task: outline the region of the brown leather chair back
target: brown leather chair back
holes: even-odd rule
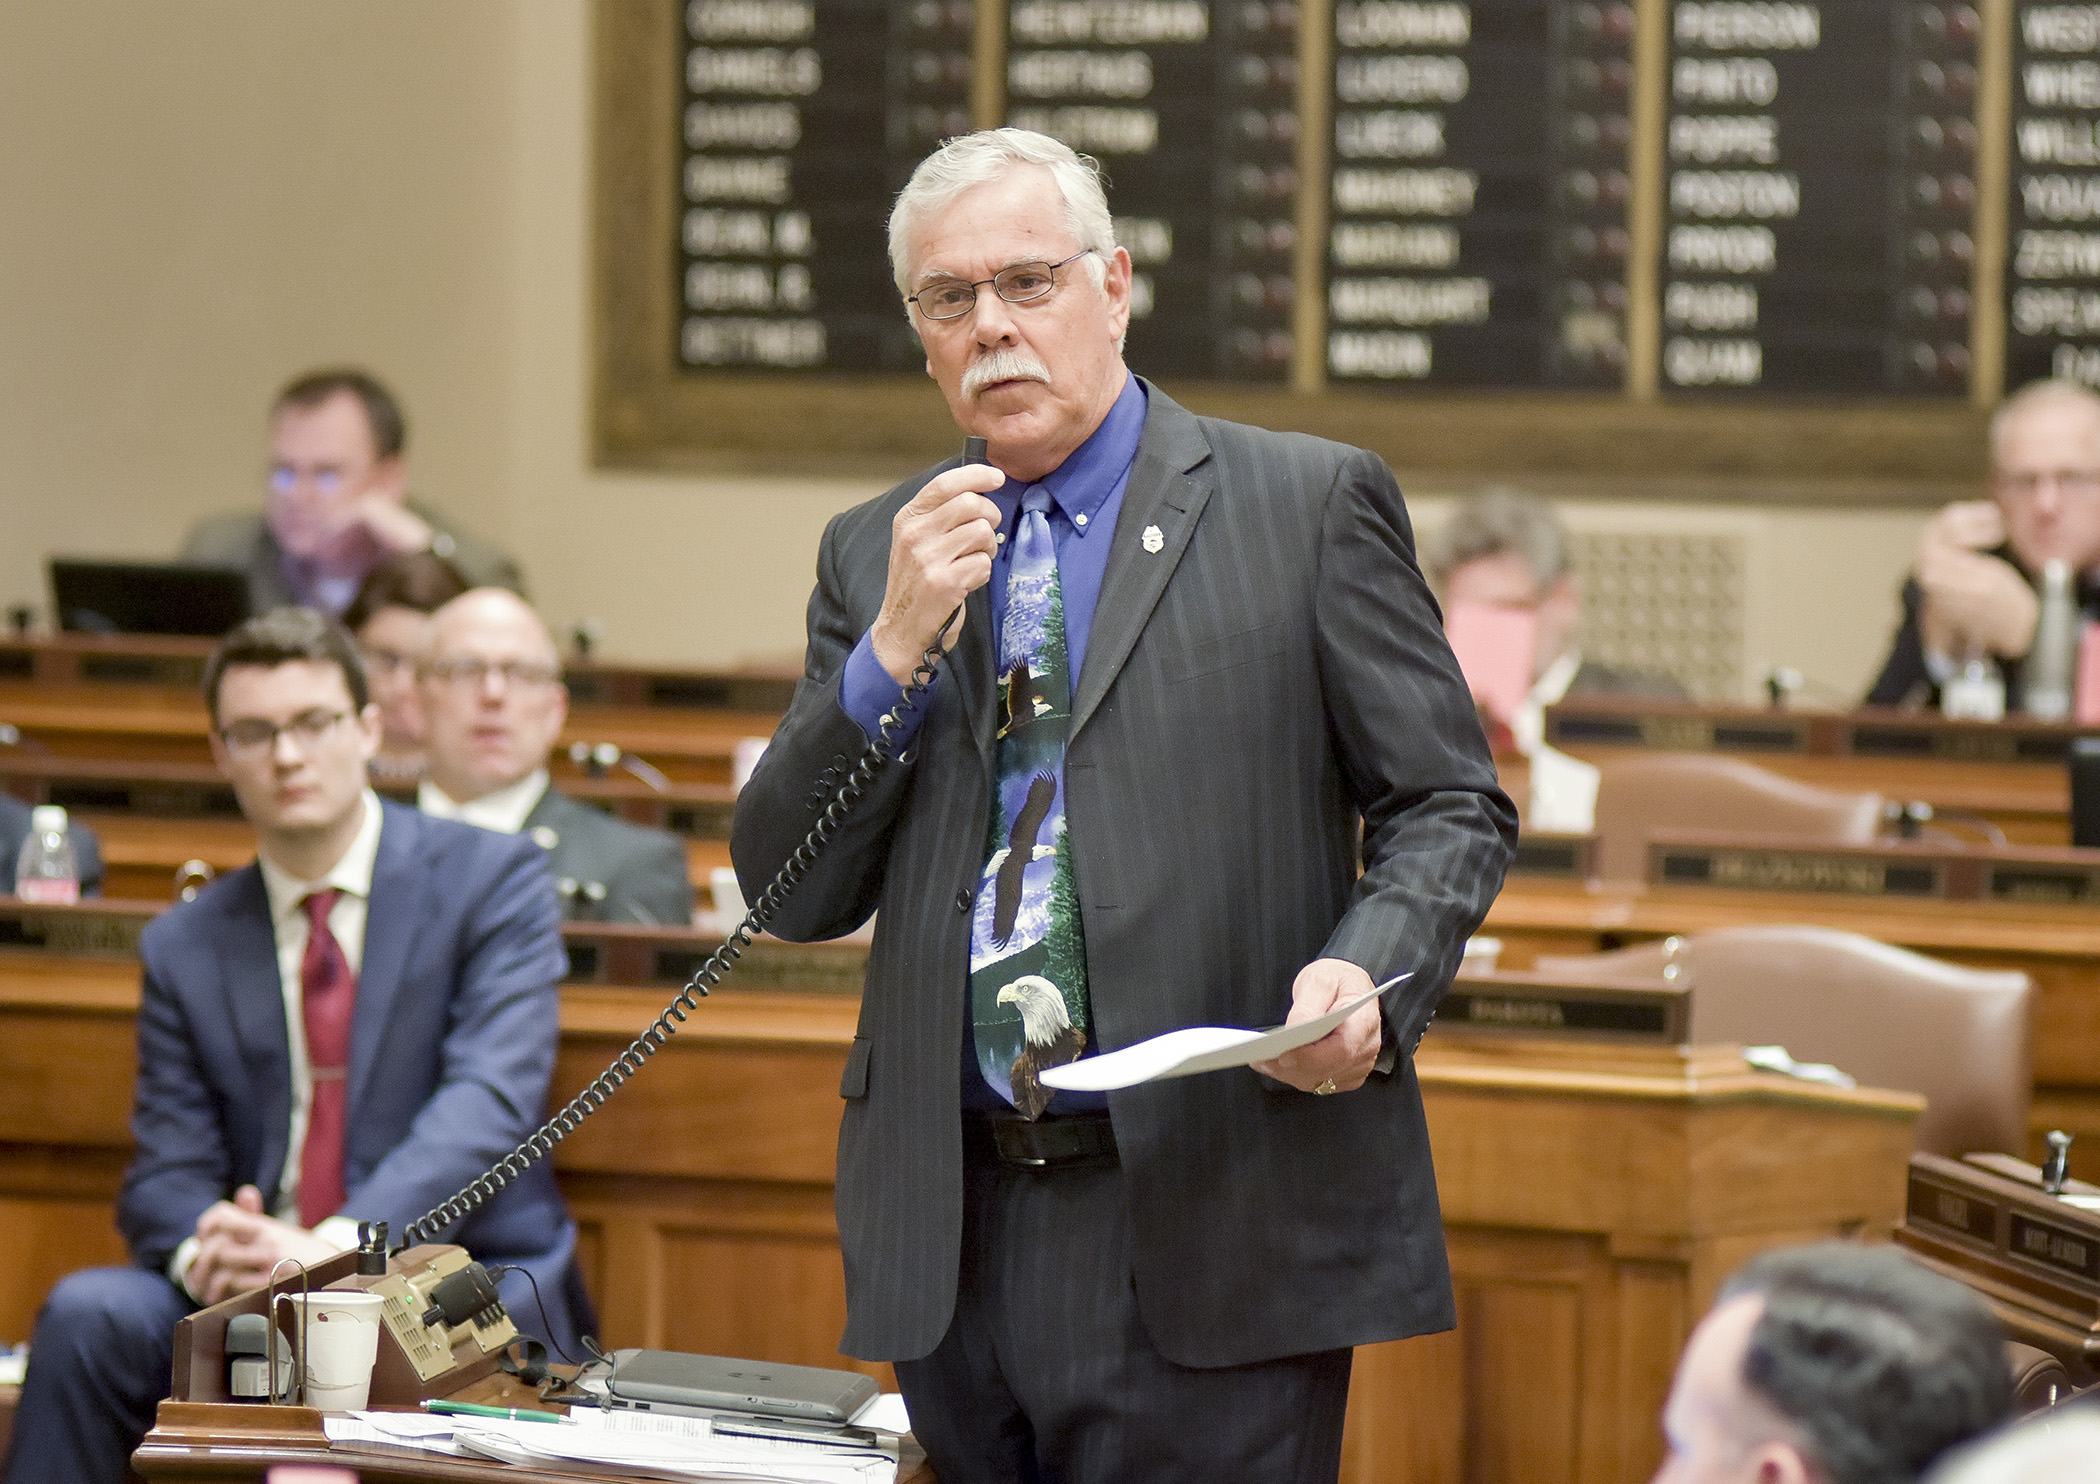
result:
[[[1673,959],[1692,987],[1691,1034],[1696,1043],[1780,1044],[1798,1061],[1832,1063],[1865,1085],[1919,1092],[1930,1102],[1914,1129],[1918,1150],[1947,1155],[1984,1151],[2025,1155],[2030,1084],[2027,975],[1960,968],[1852,933],[1807,926],[1761,926],[1726,929],[1682,939]],[[1586,980],[1629,976],[1660,981],[1672,956],[1660,942],[1618,952],[1537,959],[1535,971]]]
[[[2010,1340],[2004,1345],[2012,1382],[2015,1414],[2023,1416],[2046,1409],[2072,1397],[2075,1392],[2067,1367],[2055,1354],[2024,1343]]]
[[[1880,794],[1840,792],[1810,786],[1726,755],[1659,753],[1612,758],[1602,764],[1595,811],[1599,876],[1606,881],[1631,882],[1646,879],[1649,836],[1664,830],[1799,836],[1823,843],[1867,843],[1880,831],[1884,802]]]

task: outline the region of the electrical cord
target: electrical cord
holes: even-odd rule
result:
[[[498,1264],[488,1268],[491,1278],[496,1279],[507,1273],[518,1273],[526,1278],[531,1287],[535,1304],[539,1311],[543,1328],[547,1336],[547,1344],[558,1354],[564,1363],[575,1364],[574,1360],[560,1343],[552,1325],[534,1274],[527,1268],[519,1264]]]
[[[643,1066],[671,1037],[733,966],[810,870],[877,775],[893,756],[893,738],[930,687],[942,655],[941,641],[962,611],[960,604],[939,627],[895,705],[881,720],[878,731],[823,807],[815,823],[737,927],[707,959],[661,1014],[599,1075],[527,1139],[451,1197],[405,1227],[397,1250],[435,1240],[441,1231],[471,1214],[555,1148]]]

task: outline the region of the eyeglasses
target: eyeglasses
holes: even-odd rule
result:
[[[417,662],[415,655],[397,650],[375,646],[359,646],[368,672],[388,676],[413,670]]]
[[[939,279],[927,284],[907,299],[929,320],[942,321],[963,317],[974,309],[980,287],[991,285],[1000,299],[1009,303],[1027,303],[1048,296],[1056,286],[1056,271],[1095,250],[1089,246],[1058,263],[1030,262],[1010,265],[988,279],[972,282],[955,278]]]
[[[298,742],[302,750],[316,746],[350,715],[345,710],[308,710],[281,725],[261,718],[244,718],[233,722],[220,729],[218,735],[229,752],[237,756],[255,756],[274,752],[279,736],[288,734]]]
[[[2052,484],[2065,496],[2079,498],[2100,497],[2100,469],[2064,469],[2038,473],[2000,473],[1993,476],[1993,488],[2006,495],[2022,499],[2032,498],[2047,484]]]
[[[518,660],[492,662],[476,657],[457,657],[432,661],[422,667],[419,674],[444,684],[476,689],[483,688],[491,675],[501,675],[507,684],[514,686],[546,686],[560,679],[560,667],[543,662]]]
[[[268,485],[272,493],[281,497],[289,497],[298,489],[303,480],[310,483],[314,492],[324,498],[332,498],[344,488],[347,481],[343,471],[335,468],[324,468],[305,472],[288,464],[272,465],[268,475]]]

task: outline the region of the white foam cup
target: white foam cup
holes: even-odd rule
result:
[[[384,1299],[375,1293],[324,1291],[316,1293],[280,1295],[280,1301],[293,1305],[292,1326],[296,1344],[303,1331],[303,1355],[299,1373],[304,1389],[304,1405],[327,1411],[354,1411],[366,1408],[376,1355]]]

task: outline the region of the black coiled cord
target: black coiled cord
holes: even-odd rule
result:
[[[960,606],[941,625],[896,704],[879,724],[878,732],[827,802],[814,825],[737,927],[707,959],[662,1013],[598,1076],[527,1139],[450,1198],[404,1228],[399,1249],[434,1240],[442,1230],[471,1214],[552,1150],[622,1086],[662,1047],[740,958],[744,950],[804,878],[881,768],[891,760],[892,737],[929,688],[941,656],[941,639],[961,612]]]

